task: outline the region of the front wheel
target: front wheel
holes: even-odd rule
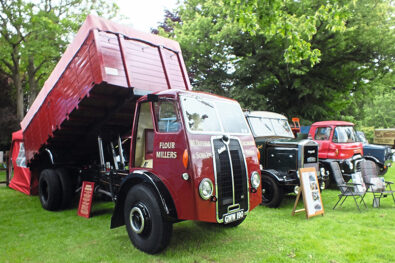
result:
[[[377,164],[376,167],[377,165],[377,171],[379,176],[383,176],[387,173],[388,169],[388,167],[383,168],[385,167],[380,168]]]
[[[262,178],[262,205],[269,206],[267,207],[275,208],[279,206],[283,198],[283,190],[278,184],[272,177],[263,175]]]
[[[166,248],[170,241],[173,226],[171,222],[166,221],[157,195],[151,187],[147,185],[140,184],[131,188],[128,193],[125,201],[124,210],[124,219],[129,237],[135,247],[149,254],[154,254],[159,252]]]

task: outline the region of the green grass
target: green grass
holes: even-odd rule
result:
[[[373,208],[371,195],[367,197],[368,208],[359,213],[352,199],[346,201],[342,208],[331,210],[337,199],[337,190],[327,190],[323,192],[325,215],[306,219],[304,214],[290,216],[295,198],[294,196],[287,197],[280,209],[271,209],[260,206],[253,210],[239,227],[231,229],[212,224],[188,221],[175,224],[172,239],[168,248],[161,254],[152,256],[143,253],[134,248],[130,242],[124,227],[111,230],[109,227],[113,203],[94,203],[93,211],[96,215],[89,219],[78,217],[76,209],[58,212],[50,212],[42,209],[37,196],[28,196],[0,185],[0,262],[331,262],[395,262],[395,205],[390,197],[383,198],[380,208]],[[395,181],[395,168],[392,168],[386,176],[387,180]]]

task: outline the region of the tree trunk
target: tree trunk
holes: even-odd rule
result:
[[[14,73],[14,75],[13,80],[14,78],[14,84],[17,92],[16,95],[17,114],[17,117],[18,121],[22,121],[22,120],[24,116],[24,97],[22,84],[21,77],[19,72],[20,71]]]
[[[28,66],[27,70],[29,83],[30,90],[29,94],[29,98],[28,103],[29,107],[32,105],[37,95],[38,91],[38,85],[37,81],[35,77],[35,73],[34,60],[33,56],[29,56],[28,61]]]

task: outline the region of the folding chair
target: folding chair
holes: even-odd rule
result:
[[[391,185],[394,183],[392,182],[382,180],[382,178],[378,177],[378,171],[374,162],[369,160],[364,160],[362,163],[362,176],[365,183],[368,187],[368,192],[372,193],[374,198],[373,201],[373,207],[379,207],[381,198],[391,195],[393,199],[394,203],[395,203],[394,191],[392,190]]]
[[[341,192],[342,193],[338,195],[339,199],[333,208],[334,210],[339,203],[341,200],[340,207],[341,207],[347,198],[347,197],[352,196],[359,211],[361,211],[357,201],[357,198],[361,198],[360,202],[364,204],[365,208],[367,208],[364,198],[366,194],[366,189],[362,184],[358,183],[347,183],[345,182],[341,171],[338,163],[336,162],[331,162],[330,164],[332,172],[333,172],[333,176],[335,179],[337,185]]]

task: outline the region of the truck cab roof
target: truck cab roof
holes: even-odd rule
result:
[[[322,121],[313,123],[311,126],[354,126],[354,124],[350,122],[342,121],[336,121],[330,120],[328,121]]]

